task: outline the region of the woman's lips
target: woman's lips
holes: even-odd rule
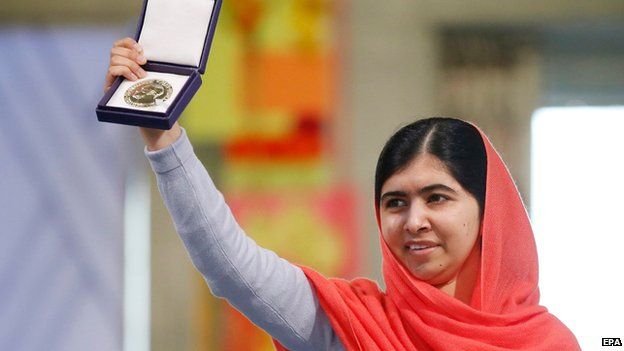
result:
[[[426,255],[434,251],[439,245],[434,243],[428,242],[420,242],[418,243],[411,243],[407,245],[406,246],[406,250],[407,248],[409,254],[412,255]]]
[[[434,247],[429,247],[422,249],[409,249],[408,251],[410,255],[426,255],[434,251],[439,246],[432,246]]]

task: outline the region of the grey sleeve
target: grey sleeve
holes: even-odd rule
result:
[[[313,288],[300,268],[279,257],[273,252],[258,246],[238,225],[222,195],[216,188],[204,167],[196,156],[183,128],[179,140],[164,149],[150,152],[145,148],[144,152],[156,176],[159,190],[176,228],[194,265],[203,276],[213,294],[218,297],[225,298],[229,303],[290,350],[344,350],[332,328],[326,315],[320,306]]]

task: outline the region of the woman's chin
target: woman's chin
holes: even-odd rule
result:
[[[436,284],[440,277],[443,272],[439,269],[435,269],[435,267],[428,267],[429,263],[424,265],[420,265],[417,267],[408,267],[409,270],[413,277],[421,281],[428,283],[432,285]]]
[[[428,262],[415,265],[407,265],[407,267],[410,272],[412,276],[419,280],[427,283],[436,287],[445,285],[454,280],[455,274],[447,269],[443,269],[443,264],[438,262]]]

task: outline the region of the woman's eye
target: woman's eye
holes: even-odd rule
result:
[[[438,202],[442,202],[449,199],[445,196],[440,194],[433,194],[428,198],[428,202],[432,202],[434,203]]]
[[[405,201],[404,201],[400,199],[391,199],[386,202],[386,207],[389,208],[393,208],[403,206],[405,205]]]

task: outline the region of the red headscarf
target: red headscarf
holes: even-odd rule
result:
[[[487,172],[485,206],[481,229],[482,246],[480,270],[469,305],[414,277],[394,256],[381,235],[379,205],[375,204],[383,257],[383,274],[388,290],[382,293],[375,282],[361,278],[350,281],[339,279],[328,279],[310,268],[302,267],[310,283],[314,286],[322,307],[328,316],[332,326],[347,350],[469,350],[480,351],[523,350],[580,350],[577,340],[567,327],[539,304],[538,265],[536,247],[528,216],[515,185],[504,163],[485,135],[480,131],[485,146],[487,158]],[[276,342],[278,350],[285,349]]]

